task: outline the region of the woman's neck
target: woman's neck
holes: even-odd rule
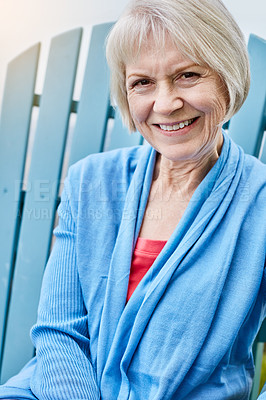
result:
[[[218,159],[221,151],[223,140],[222,135],[221,138],[218,142],[217,145],[201,158],[197,158],[190,160],[173,161],[166,158],[162,155],[158,154],[155,167],[153,179],[165,189],[169,188],[179,191],[183,189],[188,193],[192,194],[200,183],[211,169]]]
[[[222,145],[222,141],[220,147],[213,146],[212,148],[217,150],[206,152],[204,157],[198,157],[197,159],[184,162],[173,162],[159,154],[157,157],[153,178],[142,224],[139,234],[140,237],[158,240],[168,240],[172,234],[182,217],[194,192],[204,178],[216,162],[219,157]]]

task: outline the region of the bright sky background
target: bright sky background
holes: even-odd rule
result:
[[[50,39],[54,36],[67,30],[78,26],[87,27],[92,24],[116,20],[128,0],[0,0],[0,104],[2,96],[4,79],[6,71],[7,63],[21,52],[29,47],[39,41],[45,42],[47,47]],[[266,0],[224,0],[225,4],[234,16],[244,33],[247,39],[250,32],[266,38]]]

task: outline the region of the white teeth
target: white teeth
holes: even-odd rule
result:
[[[195,119],[190,119],[185,121],[184,121],[178,124],[172,125],[159,125],[162,130],[171,131],[181,129],[185,127],[186,126],[190,125],[194,120]]]

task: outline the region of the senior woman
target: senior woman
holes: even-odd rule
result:
[[[13,378],[0,390],[1,398],[68,400],[72,399],[133,400],[248,399],[254,374],[252,344],[265,315],[266,304],[265,241],[265,178],[266,166],[246,154],[222,130],[222,126],[241,106],[247,96],[249,85],[249,70],[247,53],[241,32],[230,14],[220,0],[138,0],[131,2],[110,33],[107,43],[107,55],[112,77],[112,94],[121,111],[124,122],[131,131],[138,130],[149,144],[90,156],[70,168],[58,213],[60,221],[55,233],[57,239],[45,272],[37,322],[31,333],[37,355],[17,377]]]

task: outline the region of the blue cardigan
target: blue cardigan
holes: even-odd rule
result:
[[[252,343],[266,314],[266,278],[265,265],[266,231],[265,215],[266,207],[266,167],[256,159],[247,155],[224,134],[224,145],[219,159],[197,188],[182,218],[168,242],[125,306],[132,253],[141,224],[152,178],[156,152],[149,146],[129,148],[90,156],[70,168],[59,210],[59,225],[55,230],[56,241],[44,275],[37,323],[30,332],[38,354],[19,375],[9,380],[0,390],[0,398],[68,400],[163,400],[248,399],[254,372],[252,353]]]

